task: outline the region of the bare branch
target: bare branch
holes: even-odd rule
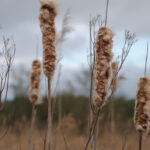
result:
[[[16,49],[16,47],[13,37],[9,38],[7,38],[3,36],[3,48],[1,52],[1,55],[2,59],[1,57],[0,67],[2,70],[1,69],[0,80],[0,113],[3,110],[6,103],[7,99],[9,84],[9,76],[12,65],[14,60]],[[2,97],[4,97],[3,104],[2,101]],[[4,91],[5,89],[5,93]]]

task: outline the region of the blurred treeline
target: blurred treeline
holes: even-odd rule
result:
[[[75,124],[78,128],[79,133],[83,132],[87,129],[89,114],[88,109],[89,111],[89,102],[87,97],[81,96],[76,96],[65,94],[63,94],[54,99],[55,103],[52,107],[54,111],[53,115],[53,119],[54,125],[58,125],[57,124],[59,120],[60,111],[60,103],[61,105],[61,120],[71,115],[72,121],[73,119]],[[13,101],[8,101],[8,102],[4,110],[1,115],[1,120],[0,120],[2,124],[14,126],[15,122],[25,123],[24,124],[29,123],[31,116],[32,105],[28,99],[28,97],[22,96],[16,96]],[[119,125],[119,129],[121,129],[120,125],[121,126],[126,126],[127,124],[131,126],[132,128],[133,124],[134,100],[127,100],[123,97],[118,98],[114,99],[114,120],[116,125]],[[37,116],[36,121],[37,121],[36,125],[42,128],[44,128],[46,124],[47,118],[47,103],[46,98],[44,98],[44,102],[41,104],[36,106],[37,110]],[[105,124],[110,122],[111,118],[110,111],[110,101],[106,104],[101,113],[100,116],[101,125],[105,125]]]
[[[89,120],[89,98],[85,95],[89,95],[89,85],[87,85],[89,80],[89,72],[86,70],[76,76],[76,82],[80,86],[80,90],[82,94],[77,94],[79,95],[74,94],[73,90],[66,92],[62,92],[61,94],[57,93],[56,96],[52,98],[53,120],[53,124],[56,128],[60,123],[61,119],[61,126],[74,126],[73,131],[77,129],[77,133],[84,133],[87,131]],[[29,69],[24,67],[24,64],[16,68],[12,73],[12,78],[11,82],[10,87],[14,95],[12,99],[7,101],[6,107],[4,109],[1,113],[0,122],[4,127],[10,126],[12,127],[19,123],[25,125],[29,125],[31,121],[32,108],[32,104],[30,103],[28,93],[30,77]],[[111,113],[113,108],[114,112],[114,120],[116,128],[120,129],[128,127],[133,127],[134,100],[130,100],[123,97],[118,97],[113,99],[114,101],[114,107],[112,108],[111,101],[108,101],[106,105],[104,106],[100,115],[100,123],[101,129],[104,129],[104,126],[111,124]],[[44,97],[40,99],[42,99],[42,103],[37,105],[36,108],[37,112],[36,117],[36,126],[42,129],[46,129],[47,119],[47,99],[48,98]],[[71,90],[74,85],[69,86],[69,83],[68,86]],[[83,95],[85,96],[78,96]]]

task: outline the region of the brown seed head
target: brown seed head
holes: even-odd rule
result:
[[[112,39],[114,34],[113,33],[111,30],[106,27],[103,27],[99,29],[98,35],[96,41],[96,51],[95,68],[95,103],[97,107],[100,107],[105,103],[108,92],[108,81],[110,77],[111,73],[110,64],[111,61],[113,56],[112,49],[113,43]]]
[[[56,54],[55,47],[55,38],[56,34],[55,27],[55,18],[57,14],[56,5],[54,1],[46,0],[42,0],[41,3],[40,13],[39,17],[41,30],[42,31],[43,45],[43,66],[45,75],[50,79],[51,79],[54,73],[55,69]]]
[[[150,113],[149,115],[150,109],[150,77],[143,77],[139,79],[137,86],[136,100],[135,105],[134,115],[134,119],[135,127],[138,132],[143,135],[147,134],[149,130],[149,125]]]
[[[33,104],[34,103],[38,100],[39,96],[40,79],[41,71],[41,64],[39,60],[34,60],[32,64],[32,67],[30,75],[30,90],[29,88],[30,96],[30,100]]]

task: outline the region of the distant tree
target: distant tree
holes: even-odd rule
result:
[[[13,92],[14,97],[18,97],[22,96],[26,97],[28,96],[29,82],[30,77],[29,70],[29,69],[25,67],[26,66],[22,64],[18,66],[15,66],[15,69],[13,69],[12,73],[11,88]]]

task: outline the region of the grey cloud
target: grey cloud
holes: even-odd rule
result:
[[[42,58],[42,51],[41,34],[38,17],[39,13],[39,6],[40,8],[39,0],[0,0],[0,23],[3,28],[0,35],[5,34],[14,35],[15,40],[17,45],[17,49],[16,60],[18,62],[22,61],[29,65],[33,58],[35,58],[36,38],[37,34],[39,38],[39,57]],[[84,25],[84,29],[83,32],[76,30],[73,33],[69,34],[66,41],[63,45],[63,51],[64,59],[62,63],[66,65],[65,68],[72,66],[72,70],[74,70],[74,67],[83,68],[79,65],[82,63],[87,66],[87,62],[86,58],[88,45],[88,23],[90,14],[93,16],[99,13],[104,17],[105,11],[106,0],[58,0],[60,4],[59,9],[59,14],[57,18],[57,27],[59,28],[63,17],[66,10],[70,7],[72,19],[70,23],[73,28],[79,25],[79,29],[82,29],[80,25]],[[108,24],[116,34],[117,37],[124,29],[130,29],[136,33],[141,39],[145,40],[150,38],[150,33],[149,26],[150,28],[149,11],[150,1],[146,0],[110,0],[110,3],[108,19]],[[142,75],[142,64],[145,57],[145,42],[141,42],[137,43],[129,57],[129,60],[132,60],[133,68],[128,62],[126,68],[132,69],[128,74],[128,82],[124,81],[121,86],[123,87],[117,92],[121,93],[125,93],[131,97],[134,96],[136,84],[135,83],[138,77],[134,78],[134,73],[139,71]],[[116,39],[117,41],[115,45],[115,49],[116,48],[120,47],[123,40],[121,39]],[[63,76],[65,78],[69,74],[71,74],[71,70],[68,70],[68,73]],[[134,83],[130,87],[128,89],[130,83]],[[135,70],[133,73],[132,70]]]

